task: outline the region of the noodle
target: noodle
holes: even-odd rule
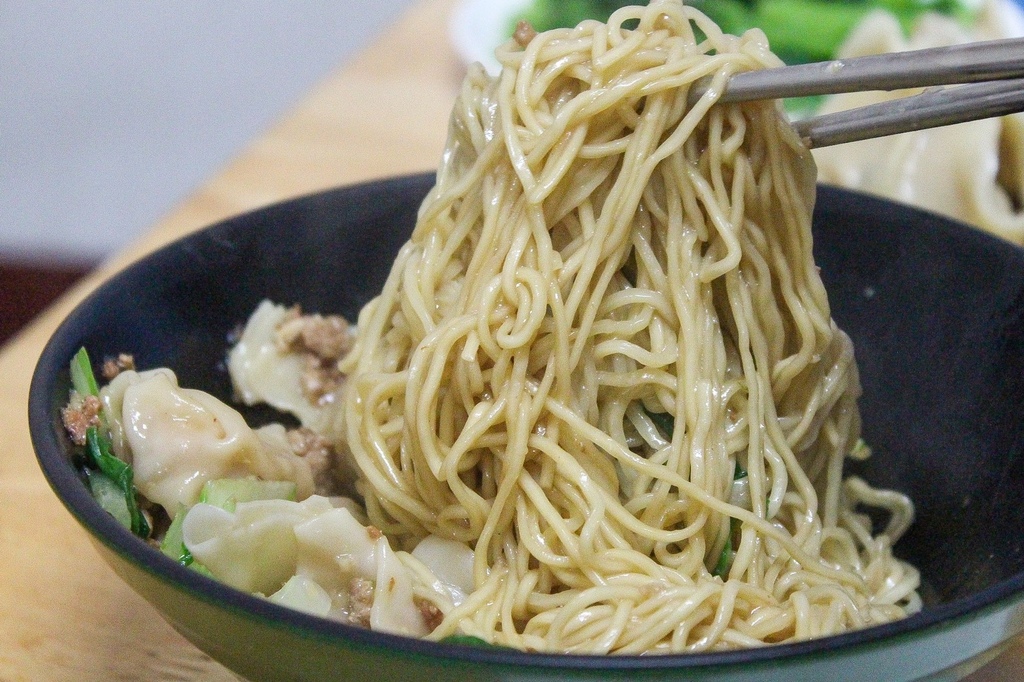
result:
[[[843,459],[859,446],[858,378],[851,341],[834,323],[813,258],[810,222],[815,178],[813,162],[774,103],[715,104],[722,83],[731,73],[779,65],[759,31],[728,37],[702,14],[673,0],[618,10],[606,24],[590,21],[499,48],[503,72],[492,80],[478,66],[469,71],[453,113],[448,146],[411,238],[399,254],[382,293],[360,312],[356,347],[345,359],[344,429],[370,519],[398,546],[409,548],[430,534],[474,546],[474,593],[447,612],[431,639],[460,633],[523,649],[591,653],[675,652],[732,648],[818,636],[896,619],[919,608],[917,571],[892,556],[891,545],[913,515],[906,497],[873,491],[857,479],[843,480]],[[892,511],[889,533],[876,534],[856,505],[865,498]],[[710,75],[714,85],[694,104],[687,103],[691,84]]]

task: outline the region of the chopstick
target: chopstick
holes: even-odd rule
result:
[[[1024,38],[1013,38],[836,60],[739,73],[730,78],[719,101],[736,102],[757,99],[770,99],[874,90],[888,90],[970,83],[1024,77]]]
[[[735,74],[726,82],[719,102],[736,102],[875,90],[886,91],[947,85],[957,86],[838,113],[806,119],[794,125],[812,148],[1024,111],[1024,38],[1014,38],[781,67]],[[691,102],[703,95],[711,83],[709,79],[695,84],[690,96]]]
[[[967,84],[946,88],[927,90],[920,94],[830,114],[816,116],[794,122],[793,126],[809,149],[902,133],[992,117],[1003,116],[1024,111],[1024,78],[992,82]]]

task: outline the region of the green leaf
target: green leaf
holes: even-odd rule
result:
[[[133,471],[131,466],[118,458],[112,453],[109,439],[101,435],[95,426],[90,426],[86,432],[86,451],[93,465],[102,473],[113,481],[122,492],[130,515],[130,527],[133,533],[147,539],[151,533],[151,529],[137,502],[136,491],[133,482]]]
[[[70,364],[70,373],[73,387],[81,396],[99,396],[99,387],[92,369],[91,361],[85,348],[81,347],[73,358]]]
[[[732,560],[732,542],[730,536],[727,541],[712,572],[712,575],[726,579]]]
[[[125,495],[117,483],[100,471],[87,469],[87,478],[92,496],[103,509],[114,517],[123,527],[131,529],[132,525],[131,514],[125,499]]]
[[[733,536],[739,532],[740,528],[740,523],[738,519],[730,518],[730,531],[726,543],[721,552],[714,568],[711,574],[723,579],[727,579],[735,554],[733,546]]]
[[[86,442],[87,452],[92,463],[106,475],[119,483],[123,487],[124,482],[129,474],[130,466],[112,453],[109,440],[101,435],[97,427],[89,426],[86,432]]]
[[[271,500],[278,499],[295,501],[297,492],[296,485],[293,481],[270,481],[258,479],[253,477],[209,480],[205,483],[200,493],[199,501],[233,512],[238,502],[247,502],[259,500]]]
[[[498,645],[492,644],[478,637],[469,635],[463,635],[451,635],[441,639],[441,643],[469,646],[488,648],[509,648]]]
[[[644,411],[662,434],[669,440],[673,438],[675,423],[675,419],[673,415],[667,413],[657,412],[653,412],[644,407]]]
[[[182,529],[184,518],[187,512],[185,505],[179,503],[175,516],[167,530],[161,543],[160,548],[163,553],[182,565],[189,566],[193,561],[193,557],[183,542]]]
[[[131,466],[113,454],[109,437],[105,434],[106,424],[101,409],[100,420],[103,432],[96,426],[89,426],[86,431],[86,454],[90,465],[96,471],[88,471],[91,493],[104,509],[111,513],[123,523],[126,509],[129,523],[124,524],[140,537],[148,538],[151,532],[150,525],[139,507],[133,482],[133,471]],[[99,388],[87,350],[81,346],[72,359],[69,366],[72,383],[75,391],[83,396],[99,397]],[[111,498],[111,485],[118,489],[124,504],[115,504]]]

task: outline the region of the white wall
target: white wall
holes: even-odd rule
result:
[[[99,260],[164,215],[291,106],[318,81],[397,17],[414,0],[289,0],[285,2],[229,0],[82,0],[74,3],[0,0],[0,257]]]

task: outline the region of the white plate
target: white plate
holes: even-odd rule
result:
[[[461,59],[467,64],[481,62],[489,73],[496,74],[501,70],[493,54],[496,47],[509,38],[510,19],[530,5],[531,0],[463,0],[456,9],[449,25],[450,39]]]

